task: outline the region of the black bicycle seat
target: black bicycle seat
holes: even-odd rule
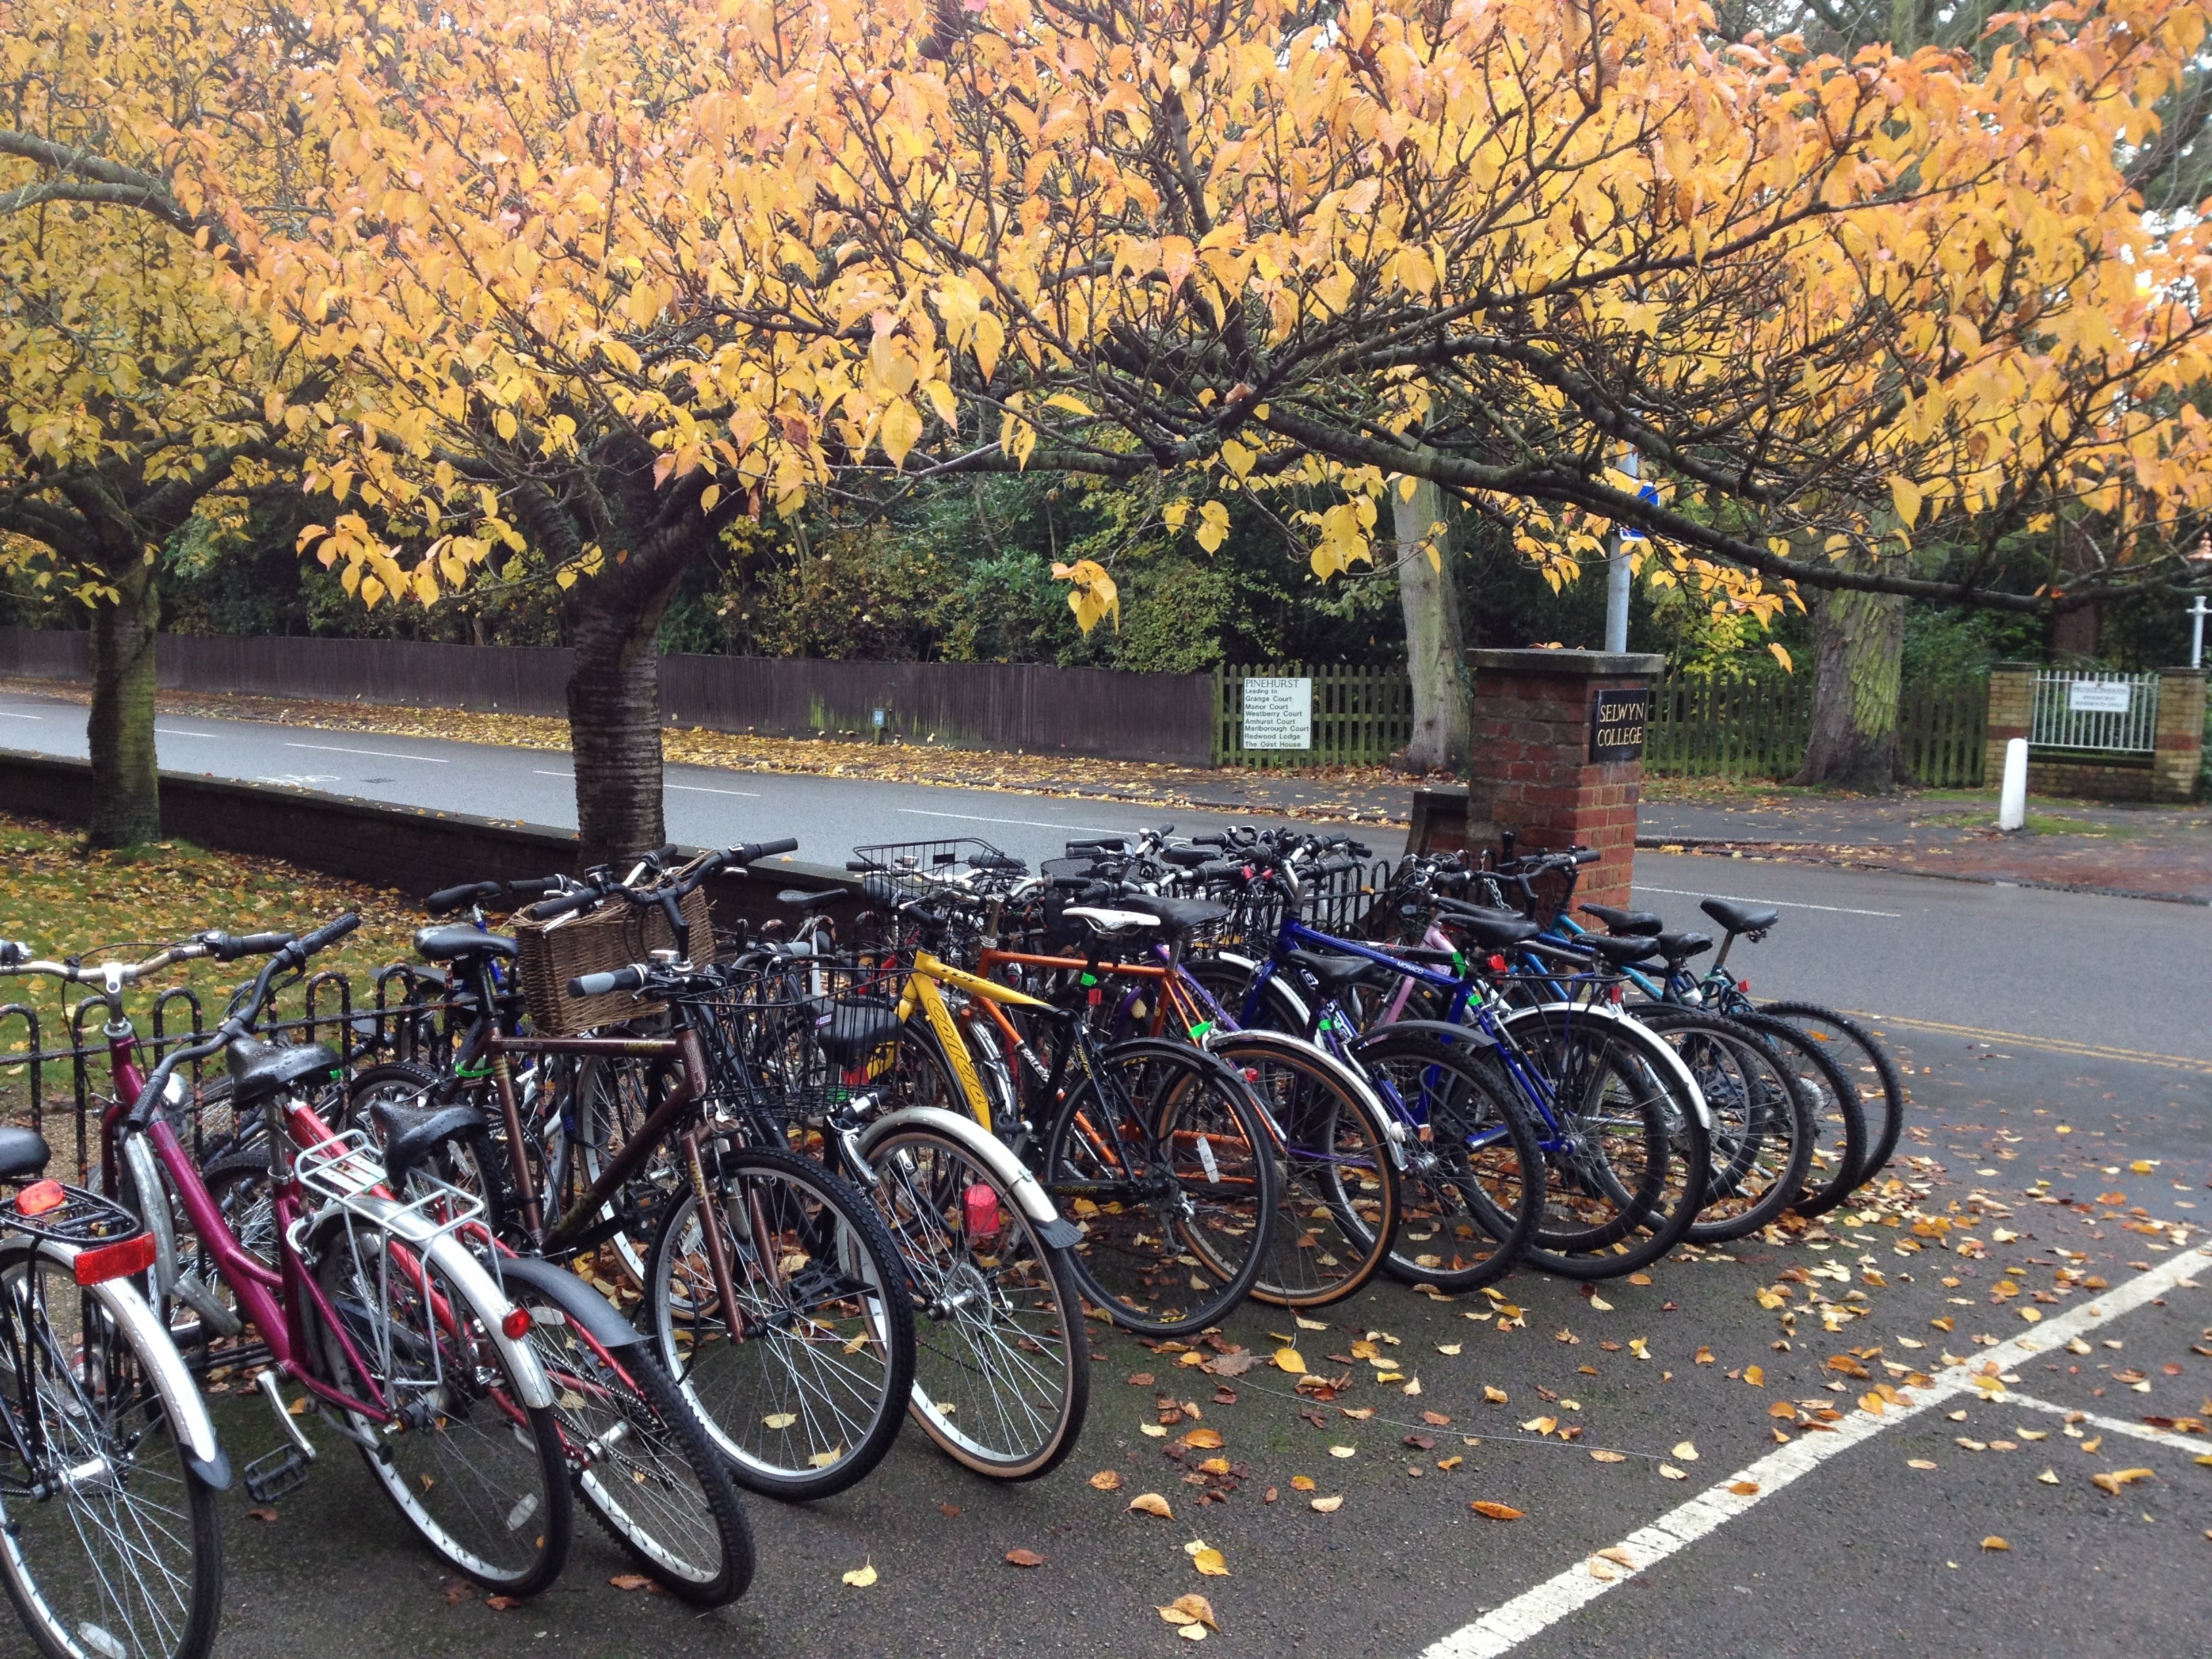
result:
[[[1677,964],[1711,949],[1713,943],[1710,937],[1699,933],[1686,932],[1663,933],[1656,936],[1656,942],[1666,960],[1671,964]]]
[[[842,890],[835,889],[813,890],[787,889],[779,891],[776,896],[777,902],[810,913],[823,909],[850,895]]]
[[[840,1000],[831,1007],[827,1018],[816,1025],[816,1038],[825,1056],[842,1067],[850,1067],[884,1047],[896,1036],[902,1023],[896,1004],[872,999]]]
[[[1660,947],[1656,939],[1639,935],[1626,936],[1584,934],[1572,940],[1572,948],[1588,951],[1601,962],[1614,967],[1622,967],[1645,960],[1659,952]]]
[[[1196,929],[1218,922],[1230,915],[1229,906],[1206,900],[1147,895],[1128,895],[1115,901],[1116,908],[1139,912],[1154,917],[1174,936],[1182,937]]]
[[[38,1176],[44,1170],[51,1158],[50,1148],[41,1133],[25,1127],[0,1127],[0,1179],[19,1179]]]
[[[414,935],[415,951],[427,962],[447,963],[489,956],[511,957],[516,955],[516,942],[512,937],[486,932],[467,925],[425,927]]]
[[[396,1189],[403,1188],[409,1174],[422,1164],[440,1145],[465,1135],[482,1131],[486,1126],[484,1117],[475,1107],[463,1103],[441,1106],[416,1106],[393,1101],[378,1101],[370,1107],[370,1115],[382,1145],[383,1161],[390,1185]]]
[[[336,1052],[323,1044],[276,1044],[242,1036],[234,1040],[226,1050],[226,1064],[234,1081],[234,1106],[241,1108],[265,1100],[307,1079],[319,1080],[334,1076],[343,1065]]]
[[[1325,994],[1332,994],[1358,981],[1376,965],[1365,957],[1351,955],[1328,954],[1295,949],[1286,954],[1286,962],[1314,977]]]
[[[1664,928],[1663,919],[1655,914],[1593,903],[1585,903],[1579,907],[1583,911],[1601,921],[1612,933],[1623,936],[1657,936]]]
[[[1467,934],[1480,947],[1491,951],[1510,949],[1542,932],[1540,923],[1516,913],[1471,906],[1453,905],[1443,912],[1449,925]]]
[[[1745,904],[1719,898],[1707,898],[1701,902],[1700,908],[1731,934],[1765,933],[1778,921],[1778,911],[1772,908],[1755,908]]]

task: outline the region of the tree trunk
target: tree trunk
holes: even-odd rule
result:
[[[158,840],[161,833],[155,731],[155,641],[159,607],[155,564],[143,559],[130,565],[116,581],[118,599],[94,609],[91,632],[92,693],[87,733],[94,792],[88,841],[94,848],[124,848]]]
[[[1804,763],[1795,783],[1886,793],[1906,779],[1898,738],[1905,600],[1899,597],[1837,590],[1821,595],[1814,611],[1816,647],[1812,723]]]
[[[611,574],[598,579],[608,590],[592,596],[599,602],[577,609],[572,629],[574,659],[567,690],[580,837],[579,867],[624,862],[666,842],[663,804],[661,718],[655,635],[674,581],[644,595],[617,594],[621,576]]]
[[[1457,770],[1469,757],[1471,708],[1466,678],[1462,629],[1456,590],[1446,562],[1449,550],[1448,537],[1441,531],[1431,540],[1430,529],[1444,519],[1442,493],[1434,483],[1422,482],[1409,501],[1393,489],[1394,522],[1398,546],[1398,574],[1412,690],[1413,731],[1404,760],[1408,771]]]

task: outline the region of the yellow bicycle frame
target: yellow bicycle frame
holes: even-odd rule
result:
[[[988,1131],[994,1127],[989,1100],[977,1074],[965,1039],[939,987],[942,983],[993,1004],[1050,1009],[1051,1004],[1013,988],[958,969],[924,951],[917,951],[910,971],[902,988],[898,1009],[903,1023],[919,1006],[951,1065],[973,1116]]]

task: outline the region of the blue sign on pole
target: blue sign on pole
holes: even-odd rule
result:
[[[1657,483],[1647,481],[1640,483],[1637,495],[1638,501],[1650,505],[1658,505],[1661,499]],[[1632,526],[1624,524],[1620,528],[1620,542],[1624,544],[1632,542],[1639,542],[1648,539],[1641,530]]]

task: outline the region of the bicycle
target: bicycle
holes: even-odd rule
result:
[[[38,1650],[52,1659],[201,1659],[212,1650],[220,1623],[223,1564],[216,1493],[229,1485],[232,1473],[189,1368],[134,1281],[152,1266],[155,1241],[129,1211],[97,1194],[44,1177],[50,1148],[35,1130],[0,1127],[0,1182],[15,1190],[0,1209],[0,1581]],[[0,941],[0,974],[33,972],[71,979],[75,964],[33,959],[23,945]]]

